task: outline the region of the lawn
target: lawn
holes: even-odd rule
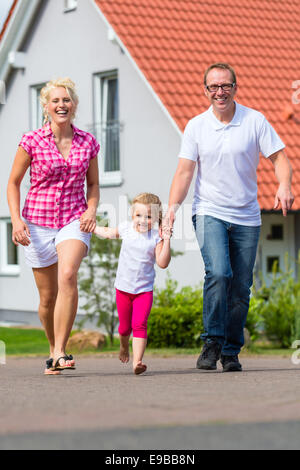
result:
[[[0,340],[5,343],[7,356],[47,356],[49,352],[49,346],[44,331],[40,329],[8,328],[0,327]],[[277,349],[269,345],[253,345],[250,349],[243,350],[241,354],[244,356],[251,355],[268,355],[286,357],[291,355],[291,349]],[[176,355],[196,355],[200,353],[200,348],[189,349],[181,348],[172,348],[154,349],[148,348],[147,350],[148,354],[159,355],[165,357]],[[91,349],[80,354],[98,354],[117,353],[119,346],[119,340],[116,338],[113,346],[107,345],[99,352]],[[78,351],[73,350],[67,352],[78,354]]]
[[[0,341],[4,341],[6,348],[6,356],[13,356],[17,355],[24,356],[47,356],[49,353],[49,345],[43,329],[39,329],[17,328],[13,327],[9,328],[4,327],[0,327]],[[114,346],[105,346],[102,351],[105,352],[116,352],[119,348],[119,343],[116,339]],[[90,350],[85,353],[95,353],[95,350]],[[77,353],[77,351],[72,351]]]

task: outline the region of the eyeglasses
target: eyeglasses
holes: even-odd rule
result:
[[[223,91],[227,91],[227,92],[232,90],[232,89],[235,85],[235,83],[227,83],[219,85],[215,84],[211,85],[206,85],[206,89],[210,92],[217,92],[220,87],[222,90]]]

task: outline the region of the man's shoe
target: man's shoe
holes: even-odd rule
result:
[[[223,368],[223,372],[237,372],[242,371],[242,366],[239,361],[238,356],[239,355],[229,356],[221,355],[221,361]]]
[[[196,367],[199,369],[210,370],[216,370],[217,368],[217,362],[220,358],[222,346],[216,341],[212,341],[214,342],[206,342],[203,348],[202,352],[197,361]]]

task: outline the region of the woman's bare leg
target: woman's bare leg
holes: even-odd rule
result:
[[[87,247],[82,241],[72,239],[64,241],[57,245],[58,261],[58,291],[54,313],[54,332],[55,338],[54,365],[58,358],[66,355],[66,346],[76,317],[78,302],[78,298],[77,275],[82,259],[86,255]],[[62,366],[66,365],[62,359],[59,364]]]
[[[38,312],[41,323],[44,327],[45,333],[49,343],[50,353],[50,358],[53,358],[55,345],[54,328],[54,311],[58,289],[57,278],[57,263],[45,268],[34,268],[33,272],[36,284],[39,292],[40,302]],[[56,375],[60,372],[53,372],[46,368],[45,373],[48,375]]]
[[[54,336],[54,310],[58,291],[57,278],[57,264],[44,268],[34,268],[33,272],[36,284],[39,292],[40,302],[38,312],[40,320],[44,328],[50,347],[50,357],[53,357],[55,343]]]

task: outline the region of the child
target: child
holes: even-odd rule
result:
[[[96,227],[94,233],[99,237],[111,239],[121,237],[122,243],[115,285],[116,291],[116,301],[119,318],[120,350],[119,358],[124,364],[129,362],[129,338],[133,330],[133,339],[132,343],[133,353],[133,369],[136,376],[146,371],[147,367],[142,361],[147,342],[147,322],[153,302],[153,287],[155,276],[154,263],[163,269],[168,267],[171,257],[170,243],[171,231],[166,228],[162,228],[162,205],[158,197],[149,193],[142,193],[134,199],[132,207],[132,222],[122,222],[117,228]],[[158,223],[159,230],[153,227]],[[159,231],[163,234],[161,239]]]

